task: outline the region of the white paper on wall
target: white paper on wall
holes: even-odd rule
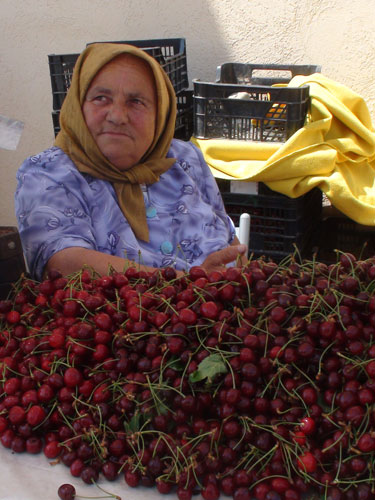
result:
[[[24,128],[24,123],[18,120],[12,119],[0,114],[0,149],[12,150],[16,150]]]

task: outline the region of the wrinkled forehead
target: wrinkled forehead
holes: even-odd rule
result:
[[[125,70],[132,69],[136,69],[139,74],[141,75],[144,80],[150,82],[155,88],[155,80],[152,68],[150,66],[147,61],[136,56],[131,54],[120,54],[107,63],[101,68],[100,72],[104,71],[111,72],[115,68],[119,67]]]
[[[87,48],[81,55],[82,59],[76,74],[78,78],[79,92],[79,98],[82,103],[88,89],[95,77],[101,72],[119,65],[130,68],[132,67],[137,69],[146,81],[149,80],[154,88],[159,88],[161,76],[154,60],[150,56],[140,49],[129,45],[111,44],[94,44]],[[160,67],[160,73],[162,72]]]
[[[92,85],[92,84],[97,77],[103,73],[110,74],[121,67],[125,72],[128,70],[136,71],[144,82],[150,84],[155,88],[156,87],[154,73],[147,61],[131,54],[125,54],[127,53],[118,55],[97,69],[97,71],[93,71],[89,78],[85,83],[86,88]]]

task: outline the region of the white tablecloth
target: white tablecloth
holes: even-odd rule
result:
[[[51,465],[49,460],[42,453],[38,455],[31,455],[26,453],[18,454],[14,453],[0,445],[0,500],[58,500],[57,490],[61,484],[66,483],[74,484],[78,496],[99,497],[104,498],[105,494],[94,485],[86,485],[81,479],[73,477],[70,473],[69,468],[61,464]],[[116,481],[111,482],[100,479],[99,485],[109,492],[120,496],[122,500],[177,500],[177,494],[161,495],[156,488],[147,488],[143,487],[129,488],[121,475]],[[194,496],[194,500],[200,500],[202,496]]]

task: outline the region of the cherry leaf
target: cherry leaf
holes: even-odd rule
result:
[[[217,353],[208,356],[202,360],[198,367],[194,372],[190,374],[189,378],[190,382],[198,382],[203,380],[207,378],[209,382],[213,380],[216,375],[227,372],[227,368],[225,363],[221,355]]]

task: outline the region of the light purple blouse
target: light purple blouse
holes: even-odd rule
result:
[[[232,222],[226,213],[217,184],[199,149],[191,143],[174,139],[167,156],[178,159],[173,166],[161,176],[157,183],[143,187],[150,241],[146,243],[137,239],[119,207],[116,195],[111,183],[79,172],[69,157],[59,148],[53,147],[25,160],[17,173],[18,186],[15,195],[15,206],[21,240],[29,271],[34,278],[40,280],[46,263],[54,253],[68,247],[83,247],[126,258],[142,264],[154,267],[172,266],[178,269],[188,269],[192,266],[201,264],[209,254],[225,247],[233,240],[235,231]]]

